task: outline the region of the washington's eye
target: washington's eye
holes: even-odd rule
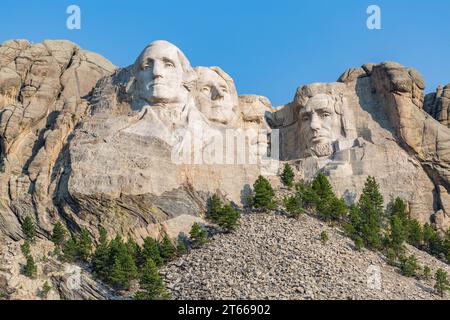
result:
[[[173,63],[169,61],[164,61],[165,65],[165,67],[171,68],[175,68],[175,67],[174,63]]]
[[[321,116],[322,118],[329,117],[332,115],[328,112],[325,112],[321,114]]]
[[[147,70],[149,68],[149,64],[143,64],[141,67],[142,70]]]

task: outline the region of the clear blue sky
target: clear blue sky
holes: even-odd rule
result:
[[[401,0],[374,1],[356,0],[291,0],[266,1],[262,0],[188,1],[162,0],[129,1],[83,0],[50,0],[30,1],[2,0],[0,20],[0,43],[7,39],[24,38],[36,42],[46,39],[69,39],[84,48],[101,54],[119,66],[126,66],[132,63],[146,44],[157,39],[165,39],[174,43],[184,51],[193,65],[219,65],[234,78],[240,94],[253,93],[267,96],[276,105],[291,101],[297,87],[306,83],[335,81],[342,72],[353,66],[359,66],[365,63],[392,60],[417,68],[425,78],[427,92],[434,91],[438,83],[450,83],[450,0],[411,1]],[[82,30],[68,30],[66,26],[66,7],[74,3],[82,8]],[[382,12],[382,30],[367,30],[366,25],[367,16],[366,11],[369,4],[380,5]]]

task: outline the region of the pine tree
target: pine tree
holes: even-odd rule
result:
[[[284,167],[283,171],[281,175],[281,179],[283,183],[286,187],[290,188],[292,187],[294,183],[294,179],[295,175],[293,170],[291,166],[287,163],[284,166]]]
[[[437,257],[440,257],[440,254],[444,252],[443,247],[443,240],[440,235],[436,230],[433,235],[429,241],[428,242],[429,252],[433,255]]]
[[[397,253],[394,249],[390,248],[387,248],[386,252],[386,256],[388,264],[394,266],[398,265],[397,264],[398,257],[399,257]]]
[[[398,216],[401,221],[405,226],[409,219],[406,209],[406,205],[402,199],[398,197],[391,201],[391,202],[388,206],[388,211],[391,217],[395,215]]]
[[[143,256],[142,249],[135,241],[134,239],[130,237],[127,242],[126,245],[127,248],[129,252],[133,258],[138,268],[142,267],[145,261]]]
[[[21,245],[21,250],[24,256],[27,257],[31,252],[30,247],[30,243],[27,241],[25,241],[24,244]]]
[[[145,264],[141,273],[139,284],[140,284],[140,291],[135,295],[135,299],[140,300],[161,300],[170,299],[170,295],[166,292],[163,281],[160,276],[156,265],[154,261],[148,258]]]
[[[322,231],[321,236],[320,234],[320,238],[323,244],[326,244],[328,242],[329,238],[328,233],[326,231]]]
[[[430,267],[426,266],[423,269],[423,275],[426,280],[429,280],[431,277],[431,271]]]
[[[63,250],[63,256],[65,261],[70,262],[75,262],[78,258],[78,250],[77,241],[75,237],[71,237],[64,245]]]
[[[449,228],[446,233],[445,236],[443,243],[443,251],[448,264],[450,264],[450,228]]]
[[[166,234],[159,245],[159,249],[160,255],[165,263],[169,262],[171,260],[175,257],[176,253],[176,249],[169,237]]]
[[[328,179],[323,173],[319,173],[313,181],[311,187],[314,192],[315,192],[320,200],[324,201],[333,197],[334,193],[331,185]]]
[[[383,211],[383,198],[379,190],[379,186],[375,180],[375,178],[369,176],[366,181],[362,194],[358,203],[358,208],[360,212],[360,221],[356,228],[367,246],[374,248],[379,248],[381,245],[381,233],[382,219],[384,214]]]
[[[138,270],[133,256],[129,249],[120,236],[116,236],[116,237],[110,244],[110,251],[109,264],[112,266],[108,274],[108,282],[114,287],[119,290],[129,290],[132,281],[138,277]]]
[[[304,209],[303,210],[303,205],[300,197],[296,195],[292,196],[286,197],[283,199],[283,203],[286,210],[292,217],[297,218],[303,213]]]
[[[60,247],[64,243],[66,234],[66,231],[63,226],[61,222],[58,221],[55,225],[53,230],[52,237],[52,241],[56,246]]]
[[[306,209],[313,209],[317,204],[319,200],[319,196],[317,194],[313,189],[310,184],[305,183],[304,181],[300,181],[300,182],[296,184],[296,196],[301,200],[303,208]]]
[[[111,270],[109,272],[108,279],[108,283],[112,286],[117,290],[127,290],[131,284],[127,283],[126,277],[122,269],[122,266],[119,257],[115,257]]]
[[[344,200],[345,199],[339,199],[333,194],[329,199],[325,199],[320,201],[318,205],[318,209],[320,216],[326,220],[339,220],[346,216],[347,212],[348,212],[348,208]]]
[[[25,236],[26,240],[33,242],[35,241],[36,233],[35,227],[32,219],[30,216],[26,216],[22,225],[22,231]]]
[[[415,255],[412,255],[407,258],[401,258],[401,271],[403,275],[409,277],[413,277],[417,275],[417,271],[419,267],[417,259]]]
[[[316,209],[320,217],[326,220],[339,220],[347,214],[348,210],[347,206],[343,199],[338,199],[334,193],[331,185],[327,177],[323,173],[319,173],[313,181],[309,191],[304,186],[304,191],[306,191],[306,198],[308,198],[309,206]]]
[[[376,181],[374,177],[369,176],[365,182],[365,186],[363,190],[363,195],[367,196],[367,200],[371,205],[379,214],[381,217],[383,214],[383,206],[384,200],[379,190],[379,185]]]
[[[193,247],[199,247],[203,245],[207,242],[207,238],[208,234],[206,230],[201,227],[199,223],[194,223],[192,227],[190,232],[190,236],[191,242]]]
[[[391,218],[390,225],[389,237],[388,239],[389,245],[396,253],[399,257],[403,253],[404,249],[404,243],[407,237],[407,227],[402,220],[398,214],[394,214]]]
[[[423,239],[426,244],[434,237],[435,230],[433,228],[430,224],[426,223],[423,227]]]
[[[229,204],[227,204],[221,209],[217,224],[227,232],[230,232],[236,229],[239,225],[239,223],[240,213],[234,208]]]
[[[144,239],[144,243],[142,253],[144,260],[151,259],[155,262],[158,267],[162,266],[164,262],[164,261],[159,250],[159,246],[158,242],[154,239],[150,237],[146,237],[148,238]]]
[[[39,292],[39,297],[42,299],[46,299],[48,295],[52,288],[46,280]]]
[[[92,263],[93,271],[94,275],[100,279],[105,281],[108,277],[108,271],[110,267],[109,264],[109,245],[107,237],[107,230],[100,226],[99,233],[100,235],[98,244],[95,250],[94,254],[92,258]]]
[[[218,218],[223,206],[222,202],[217,194],[214,194],[209,200],[208,205],[208,209],[207,216],[209,220],[215,223],[217,222]]]
[[[92,251],[92,240],[90,235],[87,229],[83,228],[80,233],[77,237],[77,255],[80,260],[84,261],[88,261]]]
[[[438,269],[435,275],[435,284],[434,288],[436,292],[437,293],[442,297],[444,297],[445,291],[449,291],[450,289],[450,285],[447,272],[441,269]]]
[[[361,213],[358,206],[354,204],[352,204],[349,209],[348,221],[344,224],[344,229],[347,235],[350,237],[355,240],[356,237],[361,237],[361,232],[360,228],[362,221]]]
[[[410,219],[408,222],[408,243],[414,246],[419,248],[422,244],[423,240],[423,230],[421,225],[418,221],[414,219]]]
[[[26,264],[23,269],[23,271],[24,275],[30,278],[33,278],[35,275],[37,271],[37,267],[32,256],[30,255],[29,254],[26,258]]]
[[[356,250],[358,250],[358,251],[362,249],[364,245],[364,241],[361,237],[357,236],[354,240]]]
[[[276,208],[276,204],[274,199],[275,193],[270,183],[267,179],[260,175],[253,185],[254,191],[253,204],[254,208],[262,210],[272,210]]]
[[[188,250],[186,244],[183,240],[178,240],[177,247],[177,256],[181,256],[187,253]]]

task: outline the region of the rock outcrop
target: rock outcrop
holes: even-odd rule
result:
[[[435,93],[426,94],[423,109],[435,119],[445,126],[450,127],[450,84],[444,86],[439,86]]]
[[[304,178],[312,178],[320,169],[328,174],[337,192],[351,202],[358,198],[365,179],[368,175],[375,176],[379,182],[385,198],[400,196],[409,203],[410,215],[423,223],[436,221],[442,230],[448,229],[449,219],[447,206],[449,190],[448,185],[449,164],[448,153],[449,147],[448,128],[440,124],[422,110],[424,99],[424,81],[415,69],[404,67],[396,63],[388,62],[379,64],[369,64],[359,68],[350,69],[343,74],[336,83],[306,85],[298,89],[294,101],[272,115],[281,131],[281,158],[293,162],[303,174]]]
[[[21,239],[20,224],[26,215],[31,215],[37,223],[40,232],[44,234],[52,228],[53,223],[61,218],[53,202],[53,197],[57,194],[61,152],[69,140],[72,133],[79,120],[85,115],[88,105],[83,99],[92,89],[100,78],[112,73],[116,69],[110,62],[97,54],[83,50],[69,41],[45,41],[41,43],[32,44],[24,40],[6,41],[0,48],[0,156],[1,168],[0,179],[1,183],[0,198],[0,231],[15,239]]]

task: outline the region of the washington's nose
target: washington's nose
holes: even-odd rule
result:
[[[160,63],[155,62],[153,66],[153,79],[160,78],[162,77],[162,67]]]
[[[212,90],[212,100],[216,100],[220,99],[224,97],[223,93],[215,87],[213,87]]]

